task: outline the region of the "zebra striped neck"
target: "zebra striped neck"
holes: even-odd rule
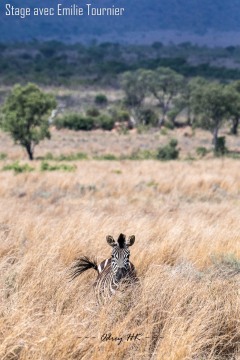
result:
[[[98,272],[100,275],[102,271],[111,263],[111,259],[106,259],[105,261],[101,262],[98,266]]]
[[[129,262],[129,267],[128,271],[123,278],[119,281],[116,277],[112,270],[111,263],[111,259],[107,259],[100,263],[98,267],[101,271],[98,276],[95,282],[94,287],[96,296],[99,304],[103,303],[109,300],[115,293],[121,283],[125,284],[135,283],[138,281],[135,269],[133,264]]]

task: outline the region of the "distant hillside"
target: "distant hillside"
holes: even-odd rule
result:
[[[71,42],[104,38],[108,40],[126,41],[131,42],[139,41],[144,38],[144,34],[153,33],[160,39],[162,30],[166,38],[166,31],[171,31],[168,35],[175,34],[175,37],[186,41],[188,36],[195,34],[201,37],[208,32],[240,32],[240,11],[239,0],[215,0],[214,2],[209,0],[140,0],[95,0],[91,1],[83,0],[78,1],[68,0],[24,0],[20,1],[16,0],[12,0],[10,3],[15,6],[28,6],[32,8],[37,6],[44,7],[52,7],[57,8],[58,2],[68,7],[74,4],[86,8],[86,3],[90,3],[94,6],[100,7],[113,7],[125,7],[125,14],[122,16],[64,16],[31,16],[24,19],[17,17],[5,16],[5,5],[1,1],[0,10],[0,42],[39,39],[60,39],[67,42]],[[239,37],[232,40],[235,43],[240,42]],[[147,40],[151,43],[151,35]]]

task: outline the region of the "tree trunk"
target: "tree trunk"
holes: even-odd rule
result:
[[[192,124],[191,111],[189,107],[187,107],[187,124],[188,126],[192,126]]]
[[[164,117],[160,117],[162,118],[159,118],[158,123],[158,127],[162,127],[163,126],[165,122],[165,118]]]
[[[162,110],[162,116],[159,120],[158,122],[158,126],[161,127],[165,124],[166,120],[166,118],[167,110],[165,106],[164,106]]]
[[[30,144],[26,144],[25,147],[29,157],[29,160],[33,160],[34,159],[33,154],[33,150],[31,146],[31,142]]]
[[[231,134],[236,135],[238,134],[238,128],[239,122],[239,118],[234,118],[232,121],[232,123]]]
[[[218,126],[216,126],[213,131],[213,139],[212,141],[214,148],[215,153],[217,150],[217,146],[218,132],[219,128],[218,130]]]

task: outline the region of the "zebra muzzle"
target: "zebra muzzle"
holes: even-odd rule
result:
[[[119,268],[116,273],[116,279],[118,282],[123,278],[126,276],[127,272],[128,271],[124,268]]]

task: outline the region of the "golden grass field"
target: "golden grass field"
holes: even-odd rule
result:
[[[240,359],[240,221],[240,182],[239,161],[225,158],[191,161],[172,161],[165,163],[153,160],[137,161],[78,161],[76,172],[43,172],[37,171],[15,175],[10,170],[0,172],[0,344],[0,360],[57,360],[124,359],[189,360]],[[132,291],[120,292],[105,306],[97,306],[92,287],[96,274],[93,269],[69,283],[69,270],[75,258],[81,255],[96,257],[98,262],[110,256],[111,250],[105,239],[108,234],[117,237],[120,232],[136,236],[136,242],[131,248],[131,259],[137,270],[140,281],[140,286]],[[1,133],[1,147],[13,158],[22,152]],[[63,151],[64,144],[50,141],[48,146],[55,153]],[[123,337],[123,341],[100,341],[103,334],[110,334],[114,337]],[[126,341],[127,334],[142,334],[139,340]],[[32,163],[38,168],[39,160]],[[41,145],[37,151],[41,153]]]

